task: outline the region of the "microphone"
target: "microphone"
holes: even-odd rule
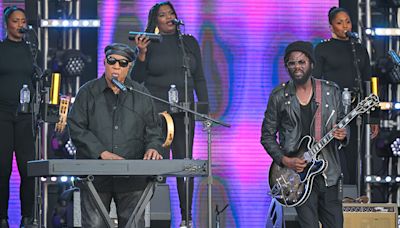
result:
[[[28,27],[24,27],[20,29],[18,29],[19,34],[20,33],[26,33],[34,28],[30,25],[26,26]]]
[[[171,22],[175,25],[179,25],[177,26],[181,25],[185,25],[183,21],[178,19],[173,19]]]
[[[150,33],[142,32],[138,32],[130,31],[129,34],[129,40],[134,40],[136,35],[144,35],[149,38],[150,41],[155,42],[162,42],[162,38],[161,34]]]
[[[393,50],[389,50],[388,53],[391,58],[391,60],[392,60],[394,64],[399,66],[400,64],[400,58],[398,54],[394,51]]]
[[[359,39],[358,34],[354,32],[346,31],[345,33],[348,38]]]
[[[127,87],[122,83],[117,80],[117,78],[113,77],[111,80],[114,85],[118,87],[121,91],[125,92],[127,91]]]

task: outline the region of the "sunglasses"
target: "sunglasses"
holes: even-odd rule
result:
[[[295,68],[297,64],[301,67],[304,68],[307,63],[308,62],[304,60],[300,60],[298,61],[288,61],[286,64],[286,65],[289,69],[293,69]]]
[[[112,65],[116,64],[118,62],[121,68],[122,67],[124,68],[128,66],[129,62],[128,60],[124,59],[120,59],[118,60],[113,57],[110,57],[110,56],[106,58],[107,64]]]

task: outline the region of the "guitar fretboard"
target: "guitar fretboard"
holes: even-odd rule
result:
[[[357,107],[355,108],[348,114],[334,127],[323,137],[322,137],[320,141],[311,146],[310,151],[312,157],[315,157],[330,141],[334,138],[333,133],[337,129],[346,127],[354,118],[360,114],[367,112],[367,111],[373,107],[377,106],[379,104],[379,100],[377,96],[373,94],[371,94],[357,105]]]

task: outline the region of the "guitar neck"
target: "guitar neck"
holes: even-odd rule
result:
[[[354,109],[348,114],[334,127],[323,137],[316,143],[310,147],[310,152],[314,158],[330,141],[334,138],[333,133],[337,129],[346,127],[359,113],[356,109]]]

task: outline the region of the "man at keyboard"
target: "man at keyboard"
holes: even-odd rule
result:
[[[133,159],[163,159],[160,153],[162,142],[161,131],[157,122],[158,118],[154,110],[153,101],[149,97],[130,91],[123,91],[113,83],[113,79],[129,87],[148,93],[147,89],[130,79],[127,75],[135,58],[135,52],[127,45],[115,43],[107,46],[105,50],[105,73],[99,78],[89,81],[80,88],[68,118],[68,124],[72,140],[77,148],[77,159],[99,159],[110,160]],[[117,209],[119,227],[125,227],[146,185],[146,178],[134,176],[96,176],[93,183],[105,207],[109,212],[111,200],[114,199]],[[102,227],[106,226],[92,199],[85,188],[81,188],[82,214],[82,227]],[[142,216],[139,227],[144,227],[144,217]]]

